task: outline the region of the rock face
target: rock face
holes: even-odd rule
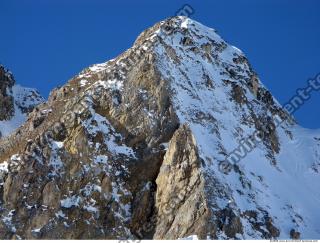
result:
[[[7,89],[13,88],[12,87],[14,83],[12,75],[6,70],[5,71],[4,67],[0,66],[0,120],[6,120],[10,119],[13,115],[14,110],[13,97],[7,94]]]
[[[188,235],[192,235],[195,231],[200,238],[206,238],[208,233],[213,233],[214,226],[210,224],[210,211],[207,205],[204,184],[204,179],[201,174],[201,159],[199,156],[196,141],[189,127],[185,123],[175,132],[170,142],[169,148],[166,153],[158,176],[156,180],[157,187],[156,198],[156,206],[159,218],[154,236],[155,239],[176,239]]]
[[[36,90],[22,87],[20,85],[16,85],[12,73],[0,65],[0,138],[7,136],[15,129],[19,127],[26,119],[29,113],[40,103],[44,102],[44,100]]]
[[[320,232],[318,203],[320,196],[316,185],[320,185],[319,173],[312,168],[318,165],[320,150],[320,135],[318,131],[310,131],[299,127],[262,84],[252,69],[243,53],[220,38],[215,31],[185,17],[174,17],[161,22],[142,33],[131,48],[113,60],[87,68],[61,88],[52,91],[47,103],[43,103],[30,113],[28,120],[10,136],[0,141],[0,235],[2,239],[173,239],[196,235],[201,239],[319,238]],[[227,166],[227,170],[222,170],[221,165],[232,151],[242,144],[238,152],[243,154],[244,140],[252,135],[259,130],[260,140],[255,149],[241,160]]]

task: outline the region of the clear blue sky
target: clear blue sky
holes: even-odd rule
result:
[[[96,63],[103,62],[116,56],[131,46],[138,34],[146,28],[167,17],[174,15],[177,10],[187,2],[194,8],[195,12],[192,18],[216,29],[221,36],[228,42],[244,51],[263,82],[280,102],[284,103],[294,94],[296,89],[305,86],[307,79],[316,75],[320,70],[320,1],[312,0],[297,1],[289,0],[266,0],[182,1],[149,1],[67,0],[0,0],[0,62],[10,69],[15,75],[17,82],[23,85],[36,88],[46,97],[53,87],[64,84],[67,80],[89,65]],[[320,115],[319,111],[320,97],[319,93],[313,93],[312,97],[295,115],[301,125],[311,128],[320,128]]]

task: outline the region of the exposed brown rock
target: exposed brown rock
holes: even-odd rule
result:
[[[296,231],[295,229],[291,229],[290,234],[291,239],[300,239],[300,232]]]
[[[13,86],[15,81],[14,80],[12,74],[7,71],[4,67],[0,65],[0,121],[3,120],[8,120],[13,116],[14,110],[14,102],[13,97],[8,94],[7,91]]]
[[[154,239],[175,239],[185,237],[192,232],[202,238],[206,238],[206,233],[210,231],[210,224],[208,224],[208,220],[210,213],[206,201],[206,197],[203,191],[203,181],[200,170],[201,162],[197,150],[194,138],[187,125],[184,124],[176,131],[170,143],[158,176],[156,181],[157,185],[156,204],[158,219]]]

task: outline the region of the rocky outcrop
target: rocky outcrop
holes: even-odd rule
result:
[[[6,140],[1,141],[3,152],[0,156],[9,165],[8,170],[3,171],[4,185],[5,190],[2,215],[15,212],[10,222],[4,225],[8,231],[7,239],[18,236],[26,239],[47,238],[58,238],[75,239],[92,238],[97,239],[138,238],[147,237],[151,232],[140,233],[140,227],[149,221],[154,212],[153,199],[155,192],[155,181],[165,153],[164,143],[168,142],[179,125],[178,120],[171,103],[168,83],[160,77],[150,54],[142,55],[125,75],[120,72],[121,66],[117,62],[126,62],[137,53],[135,47],[118,58],[118,61],[111,61],[104,66],[103,72],[97,73],[94,66],[71,80],[63,87],[56,89],[51,93],[47,103],[41,105],[31,113],[27,122]],[[19,154],[20,166],[12,171],[12,154]],[[115,83],[106,83],[99,80],[117,79]],[[23,193],[15,190],[16,186],[23,187]],[[20,227],[10,228],[11,223]],[[25,222],[26,216],[30,219]]]
[[[154,236],[155,239],[177,239],[189,235],[196,234],[198,237],[206,239],[208,233],[214,229],[213,225],[210,225],[210,211],[207,204],[207,198],[204,191],[204,179],[201,170],[201,159],[199,156],[196,142],[189,127],[184,123],[174,134],[161,166],[159,174],[156,180],[157,185],[156,204],[155,204],[159,218]]]
[[[14,80],[12,74],[6,70],[3,66],[0,66],[0,121],[4,120],[8,120],[13,116],[14,110],[13,97],[7,94],[7,92],[14,84]]]
[[[28,115],[36,106],[45,101],[35,89],[24,88],[15,84],[14,78],[11,72],[6,69],[0,64],[0,138],[10,135],[10,133],[21,125],[26,119]]]

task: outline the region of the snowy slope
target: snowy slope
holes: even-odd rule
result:
[[[272,112],[264,101],[257,98],[248,85],[248,81],[252,72],[247,63],[236,64],[233,59],[244,55],[240,50],[224,42],[213,30],[195,21],[181,17],[175,24],[182,30],[168,36],[164,33],[159,33],[165,44],[161,44],[156,47],[156,51],[159,56],[158,66],[164,77],[170,81],[174,96],[175,108],[181,123],[188,123],[196,139],[202,159],[207,162],[202,173],[209,178],[216,178],[225,187],[227,192],[226,196],[218,198],[211,198],[214,212],[217,208],[229,206],[237,211],[240,216],[244,211],[252,210],[259,212],[261,217],[267,212],[272,219],[274,224],[280,231],[280,238],[288,238],[291,228],[301,232],[303,238],[319,238],[320,234],[319,211],[320,196],[319,187],[320,183],[319,162],[320,145],[319,140],[320,130],[308,130],[284,121],[282,125],[276,128],[276,133],[279,143],[279,152],[270,150],[270,145],[263,143],[259,143],[256,148],[237,164],[240,171],[233,170],[226,174],[219,170],[219,162],[224,161],[227,154],[239,146],[241,139],[247,138],[253,134],[256,129],[253,121],[252,112],[258,116],[275,121],[279,118],[278,114]],[[244,227],[244,232],[238,238],[259,238],[263,235],[254,228],[246,217],[241,217],[241,221]],[[224,80],[235,83],[241,87],[247,99],[246,103],[240,104],[232,99],[232,89]],[[208,50],[203,48],[208,42],[212,46],[223,47],[219,50],[212,48],[208,51],[214,59],[206,57]],[[168,54],[168,46],[175,50],[176,59]],[[236,73],[233,78],[228,71],[232,67]],[[212,80],[214,85],[207,87],[206,79]],[[274,107],[281,110],[277,102],[273,99]],[[193,40],[188,44],[183,44],[184,40]],[[207,184],[208,188],[213,187],[208,179]],[[258,85],[264,88],[259,80]]]

